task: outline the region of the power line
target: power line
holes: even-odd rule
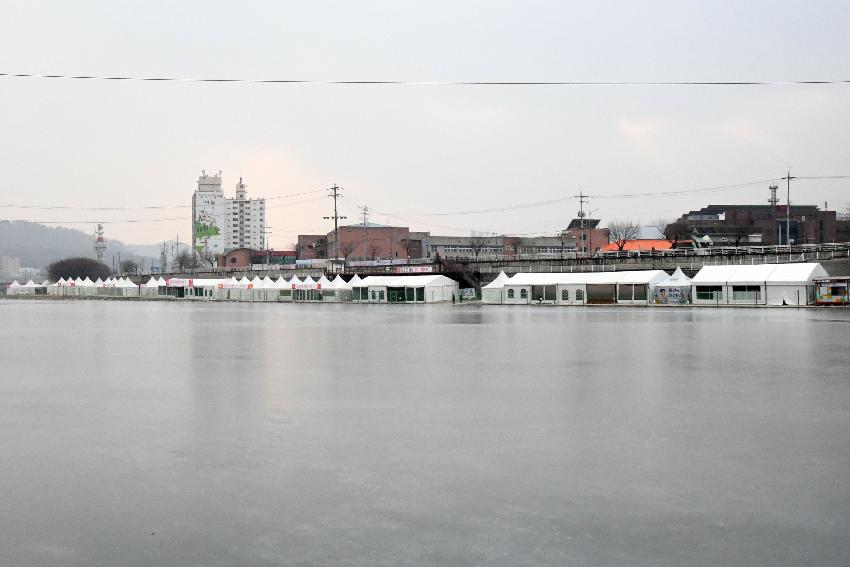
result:
[[[792,80],[768,81],[749,80],[731,81],[574,81],[549,80],[527,81],[508,80],[492,81],[471,81],[401,80],[384,79],[374,80],[361,79],[351,80],[284,79],[209,78],[193,77],[152,77],[130,76],[78,75],[22,73],[0,73],[0,77],[15,78],[59,79],[101,81],[136,81],[198,83],[286,84],[353,85],[366,85],[463,86],[602,86],[606,87],[633,86],[769,86],[796,85],[831,85],[850,84],[850,79]]]
[[[192,205],[155,205],[128,207],[126,206],[102,207],[68,206],[70,205],[53,205],[45,206],[41,205],[12,203],[10,204],[0,204],[0,208],[11,208],[41,210],[59,210],[96,212],[127,211],[164,210],[190,208]],[[324,192],[325,189],[305,191],[262,198],[267,201],[282,199]],[[298,202],[275,206],[266,208],[276,208],[290,206],[322,199],[323,197],[315,199],[311,199]]]
[[[580,196],[568,196],[553,199],[494,208],[449,212],[427,213],[393,213],[375,212],[378,214],[386,216],[400,215],[407,216],[459,216],[500,212],[544,206],[575,199]],[[754,181],[738,184],[672,191],[619,194],[592,194],[583,196],[597,199],[602,198],[632,198],[679,195],[693,193],[718,191],[745,187],[773,182],[776,178]]]

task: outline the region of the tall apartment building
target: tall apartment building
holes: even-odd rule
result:
[[[192,235],[193,247],[202,257],[211,259],[234,248],[246,248],[260,250],[266,248],[265,235],[265,199],[247,199],[247,188],[241,177],[236,186],[235,198],[225,198],[222,188],[220,174],[209,176],[202,170],[192,201],[193,229]]]

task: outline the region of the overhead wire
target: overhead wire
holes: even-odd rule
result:
[[[327,79],[271,78],[266,79],[197,77],[106,75],[77,75],[0,72],[0,77],[100,81],[204,83],[281,84],[354,85],[400,85],[423,86],[598,86],[606,87],[657,86],[762,86],[805,85],[835,85],[850,84],[850,79],[778,80],[734,80],[722,81],[714,80],[692,81],[584,81],[562,80],[464,80],[460,81],[446,80],[351,79]]]

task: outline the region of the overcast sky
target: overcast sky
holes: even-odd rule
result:
[[[371,221],[400,223],[438,233],[468,234],[470,230],[518,233],[554,231],[565,226],[578,208],[576,199],[542,207],[474,215],[428,216],[424,214],[493,208],[554,199],[583,191],[592,195],[669,191],[734,184],[792,175],[850,175],[850,85],[780,86],[371,86],[159,83],[0,78],[0,205],[153,206],[188,205],[200,170],[222,171],[227,195],[242,175],[252,196],[272,197],[341,184],[346,189],[341,211],[353,221],[364,202],[376,212]],[[325,79],[464,80],[687,81],[850,79],[850,1],[500,2],[496,1],[122,2],[5,2],[0,23],[0,72],[148,76]],[[108,224],[107,236],[138,244],[190,236],[189,209],[101,212],[3,208],[0,217],[50,221],[182,218],[157,222]],[[630,199],[592,198],[590,206],[603,221],[626,217],[648,223],[711,203],[762,203],[768,198],[767,183],[746,188],[674,197]],[[326,232],[331,200],[311,195],[268,202],[273,247],[286,248],[299,232]],[[850,180],[793,182],[792,202],[839,207],[850,201]]]

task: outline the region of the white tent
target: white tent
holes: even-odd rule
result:
[[[321,286],[321,293],[322,301],[331,302],[351,301],[352,289],[339,274],[333,280],[329,280],[323,275],[316,283]]]
[[[693,279],[694,293],[694,304],[711,305],[805,305],[814,302],[814,278],[829,276],[819,263],[796,263],[794,264],[775,264],[704,266]]]
[[[589,303],[614,303],[640,305],[649,303],[649,291],[652,286],[668,277],[663,270],[644,270],[640,271],[622,271],[555,273],[518,273],[504,283],[504,304],[549,303],[563,305],[581,305]]]
[[[274,282],[270,277],[266,275],[261,280],[261,287],[265,288],[266,289],[272,289],[275,287]]]
[[[655,284],[653,288],[652,295],[654,303],[659,304],[685,304],[691,302],[691,290],[692,286],[691,279],[687,277],[677,265],[676,270],[666,279]]]
[[[353,299],[360,302],[395,303],[407,302],[420,303],[449,302],[459,297],[459,286],[456,281],[442,275],[368,276],[353,285]]]
[[[40,287],[34,281],[30,279],[22,286],[25,288],[33,288]]]
[[[504,286],[506,282],[510,281],[510,277],[506,275],[504,271],[501,271],[493,281],[482,287],[482,302],[489,304],[499,304],[503,303]]]
[[[256,289],[257,289],[261,288],[262,284],[262,280],[259,276],[255,276],[251,281],[251,286]]]
[[[99,276],[95,282],[94,282],[96,287],[102,287],[104,286],[104,282],[103,281]]]
[[[363,280],[358,276],[360,275],[355,274],[348,282],[349,286],[354,287],[355,287]]]
[[[18,295],[21,290],[22,290],[23,286],[15,279],[8,287],[6,290],[6,296]]]
[[[280,289],[291,289],[289,283],[283,276],[279,276],[274,282],[274,284],[275,288]]]

